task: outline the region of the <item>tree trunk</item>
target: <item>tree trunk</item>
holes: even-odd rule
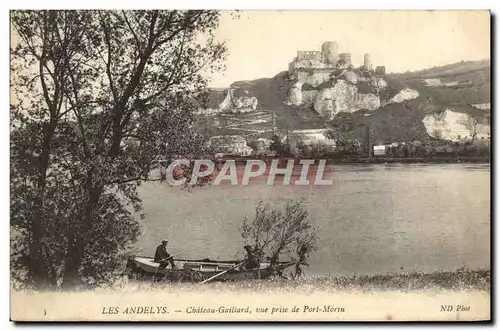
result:
[[[77,237],[72,232],[68,236],[67,250],[65,258],[64,266],[63,281],[62,288],[70,289],[78,285],[79,281],[79,275],[78,271],[81,263],[81,256]]]
[[[46,130],[42,144],[41,153],[39,159],[38,172],[37,189],[38,193],[34,203],[34,209],[33,216],[31,220],[31,240],[29,246],[29,254],[30,262],[28,268],[33,284],[34,288],[43,288],[48,286],[48,269],[45,261],[43,257],[43,249],[42,242],[44,238],[43,222],[44,218],[44,204],[46,181],[47,171],[49,164],[52,138],[56,127],[56,121],[52,118]]]
[[[64,287],[70,288],[81,284],[81,281],[79,271],[83,261],[84,253],[89,242],[93,238],[88,238],[93,222],[94,209],[104,189],[100,187],[92,187],[93,173],[92,169],[87,172],[87,187],[88,197],[80,219],[80,223],[82,226],[77,229],[78,233],[70,233],[68,240],[68,247],[65,259],[64,279],[63,281]]]
[[[43,248],[41,242],[43,236],[42,231],[40,224],[40,220],[35,216],[33,223],[31,227],[31,241],[29,247],[29,260],[30,260],[28,268],[31,280],[35,289],[40,289],[45,288],[48,284],[47,274],[47,270],[43,256],[42,252]]]

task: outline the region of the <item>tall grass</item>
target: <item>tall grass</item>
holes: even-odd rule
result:
[[[123,290],[128,291],[154,290],[168,292],[177,292],[181,291],[218,293],[235,291],[240,292],[266,293],[279,292],[288,292],[296,294],[311,294],[318,291],[323,292],[355,291],[359,292],[384,291],[400,291],[404,292],[421,291],[438,291],[442,290],[455,291],[473,290],[490,292],[491,284],[491,274],[490,269],[481,269],[471,270],[463,268],[454,271],[440,271],[428,273],[415,272],[367,275],[341,276],[307,276],[296,279],[276,279],[252,280],[229,282],[213,282],[204,284],[167,282],[159,284],[153,284],[149,282],[129,282]]]

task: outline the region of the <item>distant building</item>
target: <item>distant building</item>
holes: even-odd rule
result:
[[[269,154],[270,150],[270,148],[271,140],[266,138],[258,138],[256,142],[256,150],[253,152],[257,155],[262,155]]]
[[[215,149],[216,153],[219,154],[239,156],[249,156],[253,154],[253,149],[247,145],[246,140],[242,136],[238,135],[227,135],[223,136],[214,136],[210,138],[209,142],[209,146]]]
[[[373,148],[373,155],[376,156],[383,156],[391,154],[388,152],[392,149],[390,148],[398,148],[406,145],[405,143],[401,143],[393,142],[394,143],[389,143],[374,145]]]
[[[428,86],[441,86],[442,84],[440,79],[438,78],[434,78],[436,79],[424,79],[424,83]]]
[[[373,155],[376,156],[385,156],[387,154],[386,149],[386,145],[374,145],[373,148]]]
[[[489,101],[488,103],[474,104],[471,105],[472,107],[483,110],[490,110],[491,108],[491,104]]]

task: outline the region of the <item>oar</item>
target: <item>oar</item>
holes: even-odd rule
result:
[[[239,264],[235,266],[225,270],[199,283],[199,284],[203,284],[229,271],[235,269],[240,266],[244,264],[246,262],[244,261]]]

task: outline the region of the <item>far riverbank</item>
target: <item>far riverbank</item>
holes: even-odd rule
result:
[[[482,157],[478,156],[479,157],[444,157],[422,158],[415,157],[413,158],[400,158],[378,157],[374,157],[370,158],[366,157],[360,157],[324,158],[321,157],[309,158],[283,157],[279,158],[253,157],[238,157],[234,158],[228,157],[223,158],[221,161],[231,160],[235,160],[236,164],[244,164],[249,160],[262,160],[268,162],[270,162],[275,159],[279,159],[282,163],[288,160],[296,160],[296,164],[302,159],[326,160],[326,164],[384,164],[388,163],[395,164],[471,164],[490,164],[491,160],[489,156]]]

